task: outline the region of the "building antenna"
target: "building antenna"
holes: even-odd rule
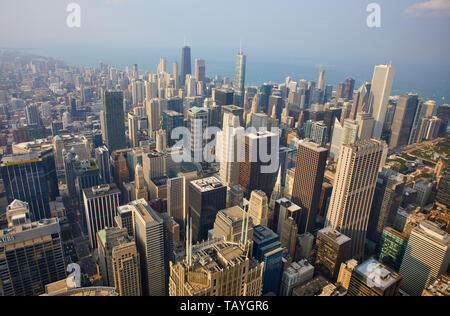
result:
[[[240,40],[240,47],[239,54],[242,54],[242,37]]]

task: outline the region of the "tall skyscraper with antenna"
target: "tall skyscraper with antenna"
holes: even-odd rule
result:
[[[246,55],[244,55],[242,51],[242,47],[241,46],[239,53],[237,54],[236,61],[235,76],[233,84],[234,92],[235,92],[234,97],[234,104],[240,107],[243,107],[244,102],[245,86],[245,82],[246,60]]]
[[[183,86],[185,85],[186,75],[192,73],[191,70],[191,48],[185,44],[186,45],[182,48],[181,67],[181,85]]]

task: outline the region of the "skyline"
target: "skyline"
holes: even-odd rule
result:
[[[181,48],[185,40],[192,49],[192,59],[201,58],[206,60],[206,73],[210,78],[217,74],[233,78],[235,57],[242,42],[244,52],[248,57],[247,81],[249,85],[258,85],[268,81],[281,82],[288,76],[297,79],[316,80],[320,64],[327,70],[327,80],[334,85],[348,77],[355,78],[357,86],[370,79],[374,65],[392,62],[399,71],[392,90],[394,94],[416,91],[425,98],[435,99],[438,104],[447,103],[440,98],[450,99],[450,56],[441,52],[450,50],[450,38],[445,34],[450,25],[450,0],[417,1],[410,0],[399,3],[385,0],[377,1],[381,8],[381,28],[369,28],[366,24],[367,6],[370,2],[352,0],[337,4],[332,1],[313,2],[285,0],[275,2],[268,0],[239,3],[233,0],[223,3],[207,1],[187,1],[173,0],[164,2],[135,0],[75,1],[81,6],[81,28],[70,28],[65,25],[67,16],[66,7],[69,2],[44,0],[37,3],[27,0],[18,1],[0,3],[0,48],[16,49],[85,66],[98,66],[100,61],[122,69],[137,62],[141,70],[154,71],[161,56],[168,57],[169,65],[174,61],[181,63]],[[429,2],[441,11],[425,10],[423,3]],[[186,16],[182,14],[183,10],[190,13]]]

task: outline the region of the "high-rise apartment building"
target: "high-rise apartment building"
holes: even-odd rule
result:
[[[352,239],[352,245],[351,256],[356,259],[360,258],[364,255],[364,251],[371,207],[379,170],[384,154],[386,144],[382,141],[371,139],[342,147],[337,168],[332,195],[327,216],[326,223]]]

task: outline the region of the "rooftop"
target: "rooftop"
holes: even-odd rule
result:
[[[364,279],[368,285],[372,285],[378,288],[384,289],[388,288],[398,281],[402,277],[390,269],[373,258],[371,258],[360,264],[354,269],[366,278]]]
[[[330,226],[327,226],[318,232],[324,235],[328,238],[334,241],[338,244],[341,245],[350,241],[352,239],[347,236],[334,229]]]
[[[202,192],[205,192],[215,190],[224,187],[224,185],[218,178],[214,177],[208,177],[210,178],[205,178],[191,181],[191,185],[192,185],[198,190]]]
[[[101,184],[103,185],[96,186],[82,190],[87,199],[97,198],[113,194],[120,194],[120,191],[115,184]]]

